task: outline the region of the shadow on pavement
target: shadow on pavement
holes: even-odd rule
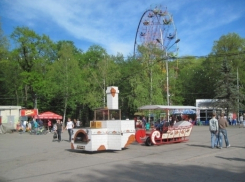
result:
[[[211,147],[206,145],[201,145],[191,144],[187,144],[185,145],[196,147],[209,148]]]
[[[239,158],[230,158],[218,156],[215,156],[218,158],[227,160],[232,161],[240,161],[245,162],[245,159]]]
[[[111,150],[97,151],[87,151],[77,150],[69,149],[65,149],[66,151],[74,153],[79,153],[90,154],[94,154],[109,153],[116,153],[120,151],[115,150]]]
[[[68,169],[55,171],[48,173],[43,173],[43,174],[28,176],[30,177],[17,178],[10,180],[0,178],[2,182],[13,181],[20,181],[29,180],[32,178],[38,178],[40,179],[44,176],[54,174],[56,173],[60,175],[63,174],[61,179],[57,179],[53,181],[60,182],[71,182],[82,181],[89,181],[112,182],[128,181],[132,182],[141,181],[149,182],[147,181],[162,182],[162,181],[189,182],[203,181],[214,182],[220,181],[224,182],[237,181],[242,182],[244,178],[244,173],[242,172],[232,171],[219,169],[212,167],[205,167],[194,165],[179,165],[159,163],[147,164],[143,161],[139,161],[135,160],[130,162],[130,164],[119,164],[113,165],[113,168],[105,170],[103,167],[104,163],[99,165],[89,164],[86,166],[80,168],[72,167]],[[82,168],[91,168],[92,172],[87,174],[87,170],[83,171]],[[73,174],[76,170],[79,170],[79,173]]]

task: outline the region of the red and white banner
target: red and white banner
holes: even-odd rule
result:
[[[28,109],[30,110],[26,109],[22,109],[21,112],[21,116],[34,116],[38,115],[38,109]]]

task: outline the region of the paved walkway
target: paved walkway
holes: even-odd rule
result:
[[[62,134],[62,138],[66,140],[61,142],[52,142],[52,134],[42,135],[34,135],[14,133],[12,134],[0,134],[0,182],[5,182],[9,181],[18,182],[66,182],[91,181],[110,182],[127,181],[132,182],[143,181],[148,182],[152,181],[156,182],[160,181],[175,182],[213,182],[218,181],[227,182],[231,181],[236,182],[243,182],[245,178],[245,128],[239,128],[235,126],[228,127],[228,135],[232,148],[214,149],[210,149],[210,134],[207,126],[194,126],[189,142],[185,143],[173,144],[149,147],[135,143],[129,146],[128,148],[121,151],[109,151],[96,153],[82,152],[75,152],[70,149],[70,145],[67,141],[68,137],[67,130]]]

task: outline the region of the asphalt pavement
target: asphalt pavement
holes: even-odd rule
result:
[[[155,146],[147,146],[134,143],[127,148],[121,151],[88,152],[76,151],[71,151],[67,131],[62,132],[62,142],[53,141],[52,134],[42,135],[31,135],[27,133],[20,134],[16,132],[11,134],[0,134],[0,182],[69,182],[74,182],[83,181],[88,182],[92,181],[107,182],[117,182],[122,181],[126,182],[149,181],[159,182],[163,181],[172,182],[214,182],[218,181],[227,182],[245,182],[245,128],[238,128],[238,126],[231,126],[227,128],[228,136],[231,146],[230,148],[225,148],[225,142],[223,142],[223,149],[211,149],[210,144],[210,134],[207,126],[194,126],[194,127],[188,142]]]

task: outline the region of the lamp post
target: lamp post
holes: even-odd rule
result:
[[[178,39],[168,48],[164,48],[162,34],[161,28],[160,30],[161,35],[161,39],[162,40],[156,39],[157,42],[161,44],[162,50],[163,52],[165,49],[166,64],[166,71],[167,87],[166,85],[167,89],[166,87],[167,91],[167,104],[169,107],[170,103],[169,96],[170,96],[169,91],[169,80],[168,65],[168,50],[174,45],[180,41],[180,39]],[[168,111],[168,122],[169,120],[169,109]]]
[[[164,50],[163,43],[162,44],[163,40],[160,41],[159,39],[156,39],[158,43],[160,43],[162,47],[163,52],[165,50],[166,63],[166,67],[167,81],[167,105],[170,105],[169,98],[169,81],[168,66],[168,53],[167,51],[174,45],[180,41],[180,39],[178,39],[167,49],[165,48]],[[161,40],[162,38],[162,33],[161,35]]]
[[[103,57],[105,62],[105,67],[102,71],[103,79],[103,94],[104,92],[103,97],[103,106],[105,109],[106,105],[106,82],[107,68],[108,64],[107,63],[107,58],[105,54],[102,54]]]
[[[237,122],[238,120],[239,118],[239,122],[241,125],[240,121],[241,123],[239,116],[240,112],[238,111],[240,110],[239,107],[239,77],[238,66],[237,68],[237,85],[238,97],[237,102],[238,100],[238,105],[236,106],[238,106],[237,110],[238,108],[237,117]]]

